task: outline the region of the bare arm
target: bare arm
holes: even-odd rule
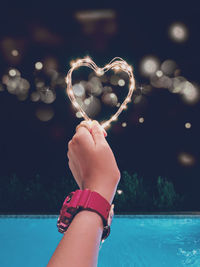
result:
[[[64,235],[58,246],[55,251],[47,267],[63,267],[67,266],[72,267],[96,267],[97,265],[99,249],[103,228],[103,224],[102,220],[100,216],[94,212],[83,210],[77,214],[74,218],[67,231]]]
[[[115,195],[116,189],[120,178],[120,174],[113,154],[105,138],[102,130],[98,124],[92,126],[91,134],[87,124],[83,127],[78,127],[74,136],[68,145],[69,151],[68,150],[69,166],[77,183],[82,190],[87,188],[100,194],[111,204]],[[101,217],[96,212],[83,210],[75,216],[55,251],[47,267],[97,267],[99,248],[103,230],[103,222]]]

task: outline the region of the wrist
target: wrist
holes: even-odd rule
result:
[[[112,188],[112,189],[107,188],[103,187],[103,188],[96,186],[84,186],[82,189],[82,190],[87,189],[92,190],[90,191],[94,191],[98,193],[107,200],[110,204],[111,205],[113,201],[116,191],[116,190]]]
[[[102,231],[103,231],[104,226],[102,218],[98,213],[91,210],[82,210],[78,212],[75,216],[76,217],[84,217],[85,221],[87,221],[88,223],[92,222],[91,223],[95,221],[98,224]]]

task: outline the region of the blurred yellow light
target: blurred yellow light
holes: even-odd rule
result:
[[[37,108],[36,112],[35,114],[38,119],[44,122],[48,121],[52,119],[54,115],[54,111],[52,107],[48,106],[49,107],[42,106],[44,107]]]
[[[86,98],[84,101],[84,103],[85,105],[89,105],[91,101],[89,98]]]
[[[184,81],[181,92],[183,101],[187,104],[191,104],[189,105],[196,104],[198,102],[200,97],[199,88],[198,88],[188,81],[186,81],[185,83]]]
[[[125,81],[123,79],[119,79],[118,82],[119,87],[120,86],[124,86],[125,85]]]
[[[142,117],[140,117],[139,120],[140,123],[143,123],[144,122],[144,118]]]
[[[76,117],[78,118],[82,118],[83,117],[80,111],[79,111],[77,112],[76,113]]]
[[[122,124],[122,127],[126,127],[127,125],[126,121],[125,123],[124,121]]]
[[[158,69],[159,68],[159,64],[160,64],[158,59],[156,57],[152,56],[148,56],[144,58],[143,58],[140,64],[140,69],[141,73],[145,76],[150,76],[155,73]]]
[[[186,166],[190,166],[194,165],[195,161],[196,161],[194,156],[188,153],[182,152],[184,153],[180,153],[178,156],[178,160],[181,164]]]
[[[157,72],[156,70],[156,75],[157,77],[161,77],[163,74],[164,73],[160,70],[158,70]]]
[[[101,9],[97,10],[89,10],[79,11],[75,13],[75,18],[80,21],[93,21],[105,19],[111,19],[115,18],[116,14],[114,10],[108,9],[100,10]]]
[[[37,70],[41,70],[43,67],[43,66],[42,62],[37,62],[35,63],[35,67]]]
[[[12,56],[18,56],[19,54],[20,53],[16,50],[12,50],[11,52]]]
[[[191,123],[187,122],[186,124],[185,122],[185,128],[189,129],[190,127],[191,129]]]
[[[99,68],[100,69],[97,69],[96,73],[99,77],[100,76],[104,75],[104,71],[103,70]]]
[[[10,71],[9,69],[9,75],[12,77],[16,76],[16,74],[17,74],[15,69],[11,69]]]
[[[169,34],[170,38],[176,42],[183,42],[187,40],[188,36],[188,30],[186,26],[182,23],[174,23],[170,26],[169,30]]]

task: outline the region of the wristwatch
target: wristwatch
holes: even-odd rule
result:
[[[94,191],[90,191],[89,189],[85,189],[83,190],[77,190],[75,191],[70,193],[66,198],[60,211],[60,214],[58,218],[57,223],[58,230],[61,234],[62,233],[66,232],[75,215],[82,210],[87,210],[95,212],[100,215],[103,221],[104,227],[102,236],[101,240],[103,243],[105,239],[109,236],[110,232],[110,228],[113,216],[114,216],[114,204],[110,205],[110,203],[103,197],[98,193]]]

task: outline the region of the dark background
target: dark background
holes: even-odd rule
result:
[[[46,104],[41,101],[33,102],[30,97],[31,93],[36,90],[34,80],[36,75],[35,64],[38,60],[44,63],[47,58],[53,59],[57,64],[57,71],[63,78],[70,68],[69,64],[70,60],[89,55],[99,65],[103,65],[109,62],[114,56],[120,56],[133,66],[138,88],[150,84],[149,78],[145,78],[140,72],[140,63],[143,57],[153,55],[159,58],[160,62],[171,59],[176,62],[181,72],[180,76],[184,76],[189,82],[194,82],[199,90],[199,67],[200,63],[199,50],[200,45],[199,28],[200,9],[198,5],[178,1],[157,3],[149,1],[111,2],[107,4],[91,4],[84,1],[80,3],[60,2],[42,2],[15,3],[1,3],[0,28],[0,75],[5,75],[12,66],[21,72],[21,76],[29,81],[30,87],[28,96],[24,101],[20,101],[17,96],[9,93],[2,81],[4,91],[0,91],[0,176],[3,181],[15,173],[25,183],[39,174],[48,183],[59,181],[59,177],[63,176],[67,179],[73,179],[67,164],[67,144],[74,134],[75,127],[82,119],[77,119],[65,92],[65,87],[64,83],[55,86],[56,100],[50,104]],[[159,175],[165,177],[174,184],[176,191],[181,195],[187,195],[187,210],[199,210],[200,160],[199,146],[200,130],[199,118],[200,112],[200,102],[190,105],[183,102],[179,94],[173,94],[169,90],[161,88],[152,88],[151,92],[145,96],[145,105],[129,104],[128,110],[124,111],[108,131],[107,139],[116,157],[117,162],[122,173],[126,170],[131,174],[136,172],[150,184],[155,184]],[[76,17],[76,13],[85,10],[92,12],[100,10],[111,10],[116,15],[107,22],[102,19],[101,23],[94,24],[93,29],[88,33],[84,31],[84,23],[79,21]],[[168,31],[170,25],[175,22],[183,22],[188,29],[189,37],[185,42],[178,43],[169,38]],[[45,122],[38,119],[36,115],[37,109],[45,109],[50,107],[54,112],[53,118]],[[192,156],[194,163],[186,166],[178,160],[179,154],[184,152]],[[19,57],[13,57],[10,53],[14,48],[19,51]],[[185,128],[186,121],[192,124],[190,129]],[[139,117],[144,117],[144,123],[139,123]],[[127,122],[127,127],[121,127],[122,122]],[[93,21],[89,21],[89,26],[93,25]]]

